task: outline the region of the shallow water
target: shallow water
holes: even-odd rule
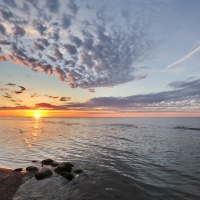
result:
[[[14,200],[35,200],[39,199],[82,200],[100,200],[108,199],[137,200],[178,199],[183,200],[200,199],[200,130],[200,118],[89,118],[41,118],[37,120],[33,118],[0,118],[0,163],[1,167],[15,168],[20,167],[24,168],[30,165],[42,166],[38,163],[32,163],[31,160],[41,160],[47,158],[52,158],[59,162],[66,161],[72,161],[76,167],[80,167],[84,169],[84,173],[78,176],[70,182],[55,174],[51,178],[39,181],[32,178],[26,181],[20,188],[15,196]],[[180,129],[175,127],[185,127]]]

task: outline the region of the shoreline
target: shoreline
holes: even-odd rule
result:
[[[32,173],[25,171],[13,171],[13,169],[1,168],[0,169],[0,194],[1,200],[12,200],[15,193],[19,188],[24,181],[24,178],[32,175],[30,174]]]

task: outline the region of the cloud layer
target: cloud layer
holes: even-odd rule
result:
[[[174,90],[165,91],[156,93],[142,94],[135,95],[124,97],[99,97],[93,98],[83,103],[78,103],[70,102],[63,105],[56,105],[49,103],[36,103],[33,107],[23,106],[20,109],[19,106],[13,107],[1,107],[0,110],[21,109],[37,109],[60,110],[107,110],[119,112],[140,111],[173,111],[171,112],[180,111],[198,111],[200,107],[200,79],[190,81],[182,81],[178,82],[178,81],[170,83],[168,86],[172,87]],[[72,98],[66,97],[60,97],[59,100],[62,101],[68,101]],[[4,97],[9,99],[12,97],[6,92]],[[47,96],[50,98],[59,98],[52,96]]]
[[[74,88],[78,87],[85,88],[89,88],[113,86],[135,80],[138,80],[145,75],[136,75],[135,70],[135,66],[147,57],[155,46],[155,42],[145,32],[143,28],[139,25],[138,21],[132,20],[132,23],[128,22],[128,16],[121,18],[121,16],[116,16],[116,21],[109,12],[104,12],[101,8],[95,9],[87,9],[84,2],[72,1],[51,0],[35,1],[26,0],[25,2],[10,0],[8,1],[3,1],[0,6],[0,61],[10,61],[16,64],[30,67],[35,72],[42,71],[47,74],[57,74],[60,80],[69,83],[70,87]],[[83,12],[87,12],[87,16],[83,15]],[[119,22],[126,19],[126,23]]]

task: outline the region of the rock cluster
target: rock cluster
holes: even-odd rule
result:
[[[74,170],[72,169],[74,166],[73,164],[69,162],[65,162],[59,163],[53,160],[48,158],[49,159],[42,160],[41,162],[42,164],[42,168],[40,169],[34,166],[30,166],[25,169],[28,171],[35,172],[35,178],[39,180],[41,180],[45,178],[49,177],[53,175],[53,172],[48,168],[43,167],[45,165],[51,165],[52,167],[56,167],[54,170],[55,172],[65,178],[70,181],[74,178],[74,173],[73,175],[72,170],[75,174],[79,174],[83,172],[83,170],[79,168]],[[21,171],[24,169],[20,168],[16,168],[18,169],[14,169],[13,171]],[[31,162],[38,162],[35,160]]]

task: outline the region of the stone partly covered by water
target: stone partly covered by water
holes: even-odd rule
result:
[[[28,171],[38,171],[39,169],[37,167],[33,166],[29,166],[25,169]]]
[[[79,174],[83,172],[83,170],[79,168],[80,169],[76,169],[75,168],[74,173]]]
[[[22,171],[24,169],[20,168],[17,168],[12,171]]]
[[[64,171],[63,171],[59,174],[62,176],[69,180],[69,181],[73,179],[74,177],[75,176],[71,173]]]
[[[35,178],[39,180],[41,180],[48,177],[52,176],[53,174],[51,170],[47,168],[43,168],[41,169],[35,174]]]
[[[72,170],[73,165],[74,166],[72,163],[68,162],[64,162],[60,164],[59,164],[57,168],[56,167],[55,172],[59,174],[64,171],[69,172],[69,174]]]
[[[55,161],[53,160],[48,158],[49,159],[42,160],[42,162],[41,160],[42,166],[45,165],[50,165]]]
[[[55,161],[50,164],[52,167],[56,167],[60,164],[59,163]]]

